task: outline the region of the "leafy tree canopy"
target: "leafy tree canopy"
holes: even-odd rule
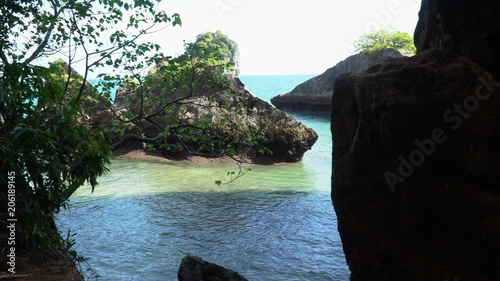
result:
[[[365,52],[369,54],[373,54],[385,48],[392,48],[397,50],[404,54],[409,55],[415,55],[416,49],[412,36],[405,32],[400,31],[384,30],[379,30],[379,31],[372,33],[361,35],[359,39],[355,43],[355,47],[356,51],[361,52]]]
[[[113,78],[109,73],[99,73],[103,66],[123,69],[132,75],[140,72],[160,56],[158,45],[149,42],[139,43],[139,38],[155,30],[155,26],[167,24],[178,25],[182,22],[177,14],[170,16],[157,8],[157,0],[42,0],[38,1],[6,0],[0,7],[0,185],[5,186],[13,179],[7,175],[15,174],[16,214],[19,226],[17,240],[18,246],[45,248],[51,247],[57,238],[53,233],[53,213],[58,210],[78,187],[87,182],[94,187],[97,183],[97,177],[106,172],[106,166],[111,156],[110,148],[106,141],[106,131],[98,127],[89,127],[81,121],[86,118],[85,103],[94,98],[98,98],[94,89],[86,81],[89,72],[93,71],[103,78]],[[45,67],[40,59],[55,56],[64,59]],[[84,65],[82,76],[78,76],[70,69],[76,62]],[[1,188],[0,193],[0,202],[8,202],[7,189]],[[1,221],[5,222],[7,218],[2,216]]]
[[[238,62],[238,49],[237,44],[220,31],[210,32],[203,33],[197,36],[196,41],[192,43],[186,44],[186,49],[185,54],[198,58],[203,59],[215,59],[221,61],[225,61],[229,62],[234,66],[236,66]]]

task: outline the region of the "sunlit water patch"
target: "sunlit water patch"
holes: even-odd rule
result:
[[[110,174],[99,179],[100,184],[92,195],[89,187],[83,187],[71,198],[70,209],[58,215],[58,224],[62,232],[69,230],[77,233],[75,247],[80,254],[90,258],[90,265],[102,276],[101,280],[153,281],[160,280],[177,280],[177,272],[181,259],[187,254],[193,254],[237,271],[250,280],[341,280],[348,280],[349,274],[337,229],[336,218],[330,199],[331,152],[332,146],[329,130],[329,118],[309,115],[295,116],[318,132],[320,138],[311,151],[306,153],[303,162],[280,166],[252,166],[252,171],[231,184],[215,185],[216,180],[226,180],[227,171],[237,171],[237,166],[190,166],[183,164],[164,164],[119,160],[113,161]],[[258,94],[267,100],[271,92],[262,92]]]

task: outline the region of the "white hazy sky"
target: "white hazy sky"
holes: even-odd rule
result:
[[[165,0],[160,7],[169,14],[179,13],[183,22],[182,27],[169,27],[147,38],[161,45],[165,54],[174,55],[183,52],[183,40],[190,42],[194,41],[197,34],[204,32],[220,30],[238,43],[240,52],[240,70],[242,75],[267,74],[318,74],[354,53],[352,46],[357,37],[362,33],[371,32],[377,29],[390,27],[413,34],[418,18],[421,0],[300,0]]]

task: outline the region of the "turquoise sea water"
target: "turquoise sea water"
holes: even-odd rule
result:
[[[278,166],[258,166],[242,178],[230,184],[218,186],[213,181],[225,178],[227,171],[235,170],[237,166],[196,166],[179,163],[170,165],[135,161],[114,160],[109,174],[100,179],[100,184],[92,195],[89,187],[83,187],[71,198],[70,209],[58,215],[58,224],[63,234],[69,229],[76,234],[76,248],[79,254],[90,258],[90,264],[101,276],[100,280],[152,281],[161,280],[177,280],[177,271],[182,257],[187,254],[193,254],[237,271],[250,280],[281,280],[292,281],[315,280],[348,280],[349,272],[345,260],[330,197],[331,152],[332,146],[328,117],[298,114],[294,116],[318,132],[319,139],[311,151],[306,153],[302,162]],[[275,95],[286,92],[315,75],[295,75],[291,76],[242,76],[242,80],[253,93],[267,101]]]

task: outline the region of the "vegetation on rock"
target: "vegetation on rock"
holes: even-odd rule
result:
[[[360,52],[364,52],[370,54],[374,54],[384,49],[388,48],[392,48],[397,50],[406,55],[414,55],[416,51],[413,38],[410,34],[400,31],[384,30],[380,30],[373,33],[364,34],[354,43],[356,51]]]
[[[92,1],[61,0],[57,1],[30,1],[10,0],[0,6],[0,110],[0,182],[2,186],[12,186],[15,191],[15,213],[2,213],[2,225],[8,216],[17,218],[15,244],[20,249],[50,249],[58,245],[61,239],[55,232],[53,216],[79,186],[87,182],[94,188],[97,184],[97,177],[105,173],[112,152],[106,141],[106,132],[98,126],[90,126],[84,122],[87,113],[84,108],[97,98],[95,90],[87,83],[88,73],[101,71],[99,67],[107,65],[124,69],[132,73],[139,72],[147,63],[154,63],[159,46],[151,43],[137,43],[139,39],[156,25],[169,23],[180,25],[179,15],[170,16],[156,9],[156,1],[150,0],[137,1],[109,0],[100,1],[98,6]],[[47,66],[41,66],[40,59],[56,54],[66,59]],[[83,76],[77,76],[71,66],[78,62],[84,62]],[[1,189],[0,194],[1,203],[8,201],[7,189]],[[129,24],[121,29],[115,24],[126,20]],[[102,73],[98,77],[110,77],[109,73]]]
[[[165,58],[154,67],[144,79],[138,78],[122,86],[118,92],[115,103],[125,118],[120,121],[134,123],[141,133],[127,136],[113,146],[116,149],[126,145],[126,141],[145,143],[147,148],[161,153],[168,157],[177,159],[195,155],[209,157],[229,156],[243,162],[256,160],[253,154],[272,154],[267,161],[290,162],[300,160],[304,151],[310,148],[310,142],[316,135],[295,120],[280,128],[275,127],[276,123],[288,119],[286,115],[251,94],[234,74],[234,56],[219,55],[225,49],[237,54],[236,44],[220,32],[216,32],[217,38],[227,38],[223,40],[209,40],[212,44],[206,49],[202,49],[206,38],[213,38],[213,33],[206,33],[199,36],[197,42],[186,44],[186,52],[177,58]],[[282,152],[267,148],[273,142],[280,143]]]
[[[172,158],[184,157],[188,155],[198,155],[212,157],[236,154],[235,145],[241,142],[236,131],[232,136],[220,129],[227,125],[225,120],[214,120],[214,115],[208,111],[203,114],[192,115],[196,108],[218,108],[227,107],[231,96],[235,95],[233,90],[232,79],[226,74],[233,69],[233,64],[226,52],[235,52],[237,46],[221,32],[217,32],[217,40],[212,40],[212,33],[206,33],[198,36],[197,42],[187,44],[185,53],[175,58],[167,57],[163,59],[143,78],[138,76],[124,84],[117,95],[116,105],[121,108],[123,113],[122,123],[133,122],[141,132],[139,134],[127,136],[112,146],[116,149],[126,144],[127,139],[146,143],[148,148],[159,151]]]
[[[224,34],[220,30],[215,32],[208,32],[198,35],[195,42],[186,45],[186,54],[190,55],[190,56],[202,59],[212,59],[220,61],[225,61],[229,62],[231,66],[237,70],[238,58],[238,48],[236,42],[230,39]]]

